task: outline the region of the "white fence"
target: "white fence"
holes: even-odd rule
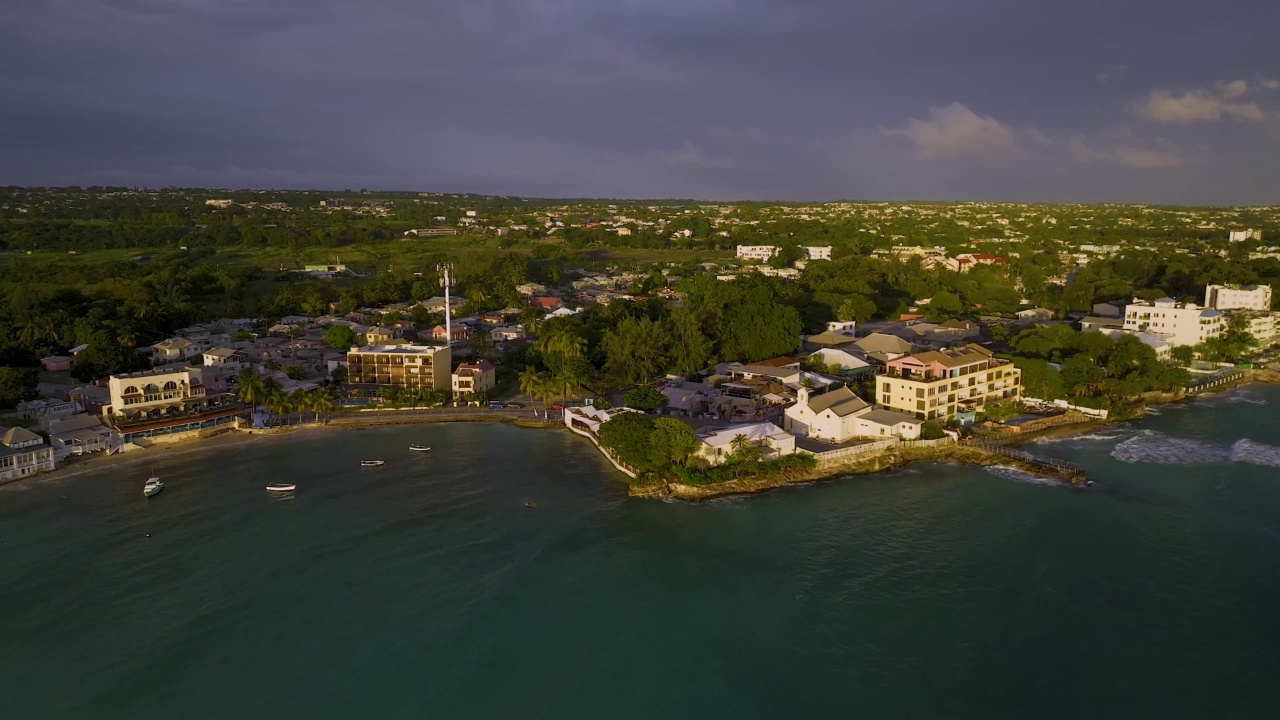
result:
[[[844,448],[821,452],[815,452],[803,449],[797,449],[797,452],[812,455],[821,463],[829,462],[876,453],[897,444],[897,439],[886,439]]]

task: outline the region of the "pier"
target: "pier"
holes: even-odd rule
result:
[[[1061,478],[1072,484],[1082,483],[1086,481],[1084,470],[1082,466],[1065,461],[1052,458],[1042,458],[998,444],[980,440],[975,440],[965,444],[969,447],[1010,458],[1033,468],[1040,472],[1050,476]]]

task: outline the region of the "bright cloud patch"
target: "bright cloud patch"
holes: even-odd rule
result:
[[[1236,101],[1249,92],[1248,84],[1241,80],[1218,85],[1218,91],[1196,90],[1180,93],[1156,91],[1137,103],[1133,109],[1139,115],[1153,121],[1166,124],[1186,124],[1218,121],[1228,117],[1252,121],[1261,121],[1265,116],[1256,103]]]
[[[945,107],[930,108],[928,120],[910,119],[904,127],[884,131],[887,135],[905,138],[914,145],[918,158],[929,160],[941,160],[965,157],[985,157],[991,159],[1000,159],[1019,153],[1019,144],[1015,131],[990,116],[980,116],[961,103],[956,102]]]

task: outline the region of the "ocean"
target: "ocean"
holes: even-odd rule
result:
[[[1029,451],[1082,463],[1097,485],[1077,491],[1008,469],[926,465],[699,504],[627,499],[620,477],[586,441],[566,433],[478,423],[308,432],[217,447],[180,446],[67,477],[40,478],[0,488],[0,718],[828,718],[1271,718],[1280,714],[1280,408],[1280,388],[1252,386],[1184,404],[1080,438],[1030,444]],[[291,498],[269,498],[263,485],[284,479],[300,486]],[[153,470],[167,487],[148,501],[140,489]],[[407,452],[418,441],[434,447],[425,457]],[[364,458],[386,459],[383,468],[359,468]]]

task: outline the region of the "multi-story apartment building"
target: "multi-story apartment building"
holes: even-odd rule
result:
[[[16,426],[7,429],[0,437],[0,481],[15,479],[54,469],[53,449],[38,435],[24,428]]]
[[[1272,303],[1272,288],[1268,285],[1208,285],[1206,289],[1205,302],[1206,307],[1218,310],[1249,310],[1270,311]]]
[[[1021,393],[1020,370],[1007,361],[994,357],[990,351],[974,343],[964,347],[911,354],[887,361],[885,374],[878,376],[876,398],[882,407],[915,415],[919,419],[947,419],[959,414],[972,414],[982,409],[989,402],[1020,398]]]
[[[805,252],[805,259],[812,261],[815,260],[831,260],[833,247],[831,246],[805,246],[801,249]]]
[[[770,245],[751,246],[745,245],[738,245],[736,248],[736,258],[746,260],[767,261],[773,258],[779,251],[779,247]]]
[[[451,386],[451,349],[446,345],[425,345],[400,344],[370,345],[354,348],[347,353],[348,371],[348,383],[392,386],[413,390],[449,390]]]
[[[1224,327],[1223,316],[1218,310],[1200,307],[1193,303],[1179,303],[1168,297],[1152,301],[1136,300],[1125,308],[1124,331],[1132,333],[1146,332],[1167,335],[1170,345],[1175,346],[1199,344],[1220,335]]]
[[[459,366],[452,375],[452,390],[455,395],[463,395],[486,392],[496,387],[496,367],[488,361],[483,359],[473,363],[464,363]]]
[[[1233,230],[1229,231],[1229,242],[1242,242],[1250,240],[1262,240],[1262,233],[1260,229],[1246,229],[1244,230]]]
[[[240,409],[231,395],[210,391],[205,385],[202,367],[166,367],[109,377],[110,404],[102,408],[103,414],[116,428],[125,441],[205,429],[232,423]]]

